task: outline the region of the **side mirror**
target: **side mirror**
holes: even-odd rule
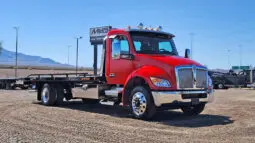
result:
[[[133,60],[134,59],[134,55],[132,54],[121,54],[120,57],[122,59]]]
[[[191,58],[191,53],[190,49],[185,49],[185,58]]]

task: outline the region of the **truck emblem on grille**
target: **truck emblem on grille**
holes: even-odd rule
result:
[[[194,65],[192,65],[192,69],[193,77],[193,88],[196,88],[196,81],[197,83],[196,74],[196,66]]]

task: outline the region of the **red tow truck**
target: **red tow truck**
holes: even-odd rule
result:
[[[94,74],[82,73],[76,74],[37,74],[29,76],[31,82],[35,85],[38,92],[37,97],[44,105],[52,106],[62,103],[64,98],[68,100],[75,98],[73,95],[76,89],[80,89],[85,94],[91,94],[92,92],[98,96],[96,100],[90,100],[87,98],[83,98],[83,101],[89,103],[103,103],[110,102],[116,105],[128,107],[135,118],[144,119],[149,119],[153,117],[158,109],[181,109],[185,114],[192,115],[196,115],[202,112],[206,104],[213,101],[213,86],[211,78],[208,75],[208,69],[197,62],[190,59],[190,50],[186,48],[184,57],[179,56],[173,39],[175,35],[162,31],[161,27],[153,29],[144,28],[141,23],[136,30],[129,27],[126,29],[117,29],[109,26],[92,28],[90,30],[90,41],[94,48]],[[103,44],[100,73],[97,73],[97,46]]]

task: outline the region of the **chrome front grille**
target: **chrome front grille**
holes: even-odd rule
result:
[[[207,77],[208,79],[207,74],[208,76],[207,70],[201,69],[197,69],[196,74],[196,87],[199,88],[207,88]]]
[[[184,69],[180,69],[178,70],[179,84],[179,88],[193,88],[193,75],[192,70],[187,68],[182,68]]]
[[[176,67],[176,72],[177,84],[177,88],[180,89],[202,89],[207,88],[207,79],[208,73],[207,68],[198,66],[178,66],[180,67]]]

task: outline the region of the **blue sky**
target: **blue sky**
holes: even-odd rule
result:
[[[89,42],[89,27],[110,25],[114,27],[125,28],[129,25],[134,27],[142,21],[145,25],[155,27],[161,25],[165,31],[175,34],[175,41],[180,55],[184,55],[185,48],[190,48],[190,38],[189,33],[195,33],[194,40],[194,59],[210,68],[228,68],[228,53],[231,65],[239,65],[240,61],[240,50],[238,45],[242,46],[242,65],[255,65],[254,54],[255,56],[255,1],[251,0],[174,0],[151,1],[149,0],[144,1],[140,0],[119,1],[87,0],[1,0],[0,5],[0,41],[4,42],[3,47],[9,50],[15,51],[15,32],[13,26],[20,26],[20,39],[19,52],[50,58],[59,62],[67,63],[67,49],[68,45],[73,45],[70,49],[70,63],[75,65],[75,54],[76,42],[74,37],[78,35],[84,38],[80,41],[79,66],[92,66],[93,56],[93,49]]]

